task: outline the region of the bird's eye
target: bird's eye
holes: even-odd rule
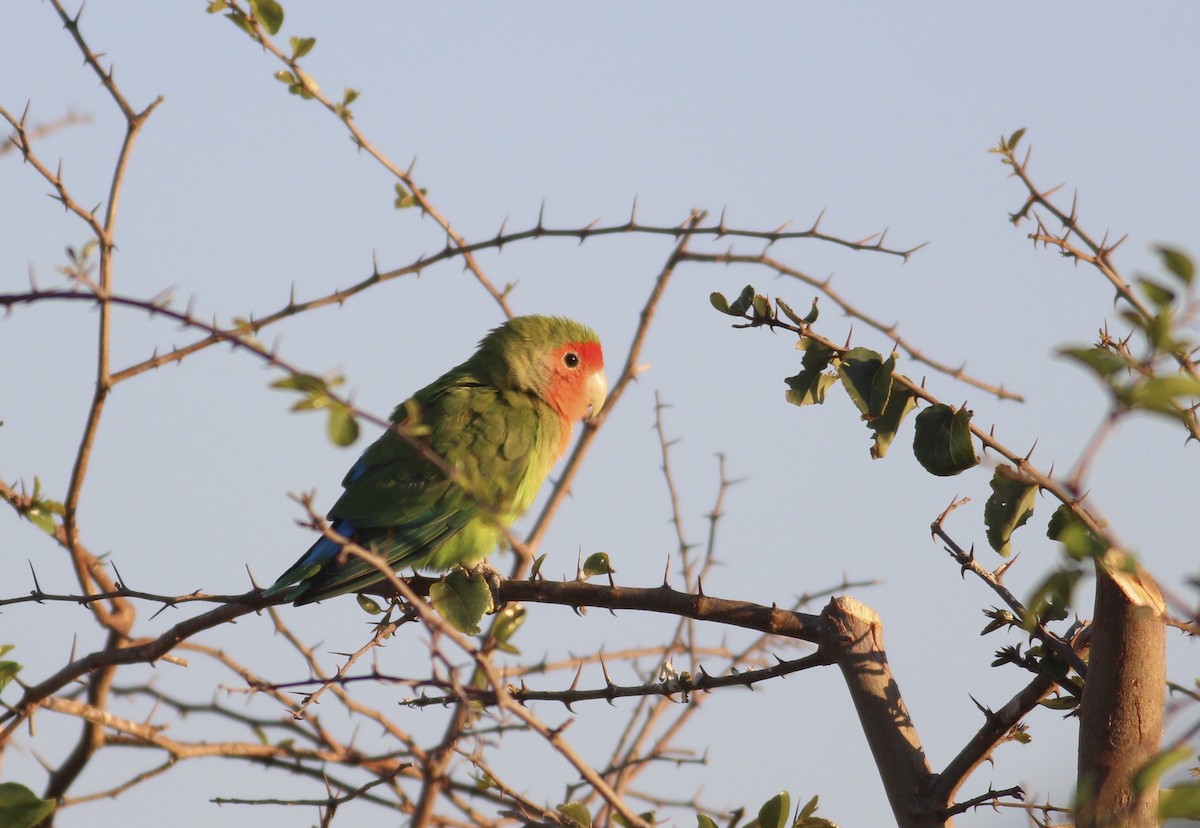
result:
[[[575,368],[579,365],[580,361],[578,354],[571,352],[567,352],[563,357],[563,363],[569,368]]]

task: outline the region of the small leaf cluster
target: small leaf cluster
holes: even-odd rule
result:
[[[324,409],[328,412],[327,433],[330,441],[339,446],[349,446],[357,440],[360,429],[352,408],[345,402],[333,394],[332,389],[344,383],[344,377],[336,376],[327,379],[310,374],[296,373],[273,382],[270,387],[298,392],[303,398],[292,405],[291,410],[295,411]]]
[[[556,806],[556,815],[561,823],[569,828],[592,828],[593,823],[591,814],[583,803],[579,801],[570,801]],[[656,821],[654,810],[637,815],[644,823],[654,825]],[[629,822],[619,814],[613,813],[613,822],[620,826],[628,826]]]
[[[17,513],[27,519],[41,530],[52,536],[56,535],[57,527],[55,516],[62,517],[65,511],[64,505],[60,502],[49,499],[43,493],[39,478],[35,477],[32,492],[24,502],[16,506]],[[1,656],[5,650],[0,650]]]
[[[397,209],[405,209],[410,208],[419,204],[418,195],[424,197],[428,191],[424,188],[418,188],[415,194],[408,189],[403,183],[395,183],[395,189],[396,197],[394,201],[394,207]]]
[[[823,817],[816,816],[818,797],[814,796],[798,809],[792,817],[790,795],[785,790],[769,799],[760,808],[756,817],[742,824],[739,828],[837,828],[836,824]],[[718,823],[706,814],[697,814],[698,828],[719,828]]]
[[[214,14],[225,12],[224,16],[240,29],[257,41],[261,37],[255,27],[260,26],[270,35],[276,35],[283,25],[284,13],[282,6],[277,0],[249,0],[250,14],[229,0],[212,0],[206,7],[207,13]]]
[[[885,456],[903,421],[918,406],[913,384],[896,373],[897,354],[891,353],[886,357],[871,349],[860,347],[839,347],[812,333],[811,327],[818,317],[816,300],[807,316],[800,317],[781,299],[771,300],[748,285],[733,302],[715,291],[709,301],[721,313],[746,319],[748,323],[734,327],[780,326],[789,327],[799,335],[796,347],[804,352],[799,373],[786,379],[786,401],[798,406],[824,403],[829,389],[839,381],[873,435],[871,454],[876,460]],[[914,452],[918,460],[929,473],[942,476],[958,474],[978,463],[970,432],[971,411],[936,404],[919,413],[915,425]],[[782,322],[780,314],[792,321],[793,328]]]
[[[1200,398],[1200,380],[1192,359],[1200,346],[1187,329],[1190,319],[1197,311],[1194,280],[1195,268],[1192,258],[1175,248],[1160,246],[1156,249],[1166,276],[1158,278],[1142,275],[1136,280],[1138,296],[1126,297],[1128,306],[1120,312],[1121,318],[1130,325],[1130,335],[1117,341],[1104,332],[1092,347],[1074,346],[1061,349],[1061,354],[1086,368],[1106,386],[1116,410],[1121,412],[1139,410],[1166,416],[1183,422],[1187,426],[1195,428],[1195,404]],[[1141,354],[1135,354],[1130,346],[1135,337],[1140,340]]]

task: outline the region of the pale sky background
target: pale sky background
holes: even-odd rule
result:
[[[468,239],[532,226],[544,201],[548,226],[624,222],[635,196],[641,221],[671,226],[701,207],[739,227],[806,226],[825,208],[824,231],[855,239],[885,229],[896,247],[929,243],[908,262],[804,240],[777,244],[772,254],[834,285],[863,310],[892,322],[925,352],[1026,395],[1027,404],[1004,403],[930,373],[928,387],[951,404],[968,403],[1008,446],[1038,445],[1034,462],[1068,469],[1103,413],[1103,397],[1085,373],[1053,356],[1058,345],[1089,342],[1114,309],[1099,275],[1039,250],[1005,220],[1024,195],[987,147],[1024,126],[1036,181],[1078,190],[1081,223],[1095,234],[1129,235],[1116,260],[1127,276],[1157,268],[1150,246],[1164,240],[1198,252],[1200,169],[1196,159],[1200,10],[1194,3],[1096,4],[320,3],[290,0],[282,34],[318,37],[305,66],[326,92],[357,88],[356,122],[399,165],[410,163],[438,207]],[[577,550],[610,552],[623,585],[655,586],[675,545],[653,424],[655,392],[663,397],[688,538],[702,541],[717,485],[717,452],[744,482],[729,492],[709,594],[780,604],[848,578],[882,581],[852,594],[881,613],[892,667],[935,770],[949,762],[982,721],[972,700],[998,708],[1025,682],[1016,669],[991,670],[992,652],[1021,638],[977,635],[997,599],[930,542],[928,525],[956,494],[974,499],[948,526],[990,566],[981,517],[989,471],[935,480],[911,458],[911,417],[885,461],[869,460],[869,434],[839,389],[822,409],[787,406],[782,379],[800,368],[790,337],[734,329],[707,304],[710,290],[736,294],[746,282],[806,309],[814,291],[762,270],[682,266],[669,287],[642,357],[650,367],[612,414],[545,544],[547,575],[572,574]],[[202,3],[91,2],[82,27],[136,108],[164,95],[131,158],[121,215],[115,289],[145,298],[171,287],[203,317],[260,315],[336,288],[443,246],[435,224],[392,208],[392,182],[315,103],[302,103],[271,76],[280,67]],[[315,489],[326,507],[357,452],[329,445],[321,417],[287,414],[291,399],[266,387],[275,376],[244,355],[215,349],[119,386],[109,405],[80,513],[84,542],[109,554],[130,586],[159,593],[232,592],[275,578],[311,542],[287,493]],[[641,785],[718,806],[756,806],[779,789],[821,798],[821,814],[846,826],[889,823],[890,812],[839,674],[833,667],[711,697],[685,740],[710,761],[652,775]],[[343,371],[361,407],[380,414],[466,356],[501,313],[454,261],[273,328],[284,357],[314,372]],[[0,321],[0,478],[33,481],[61,497],[91,394],[95,312],[63,304],[18,308]],[[0,103],[39,124],[75,111],[93,118],[38,145],[82,203],[102,203],[124,124],[46,3],[7,2],[0,17]],[[670,238],[612,237],[586,242],[530,241],[479,257],[495,283],[516,281],[515,310],[572,315],[600,331],[614,380]],[[1100,509],[1170,591],[1194,599],[1196,451],[1170,423],[1145,420],[1123,428],[1102,454],[1091,484]],[[323,792],[251,765],[195,760],[117,799],[63,812],[63,828],[171,821],[172,826],[310,825],[314,811],[212,806],[212,797],[322,797]],[[30,272],[54,286],[65,245],[85,242],[84,228],[45,196],[47,185],[13,153],[0,158],[0,293],[24,290]],[[1070,800],[1076,725],[1044,710],[1031,716],[1032,745],[1007,745],[964,786],[962,798],[1020,783],[1031,799]],[[533,607],[518,644],[533,658],[664,642],[672,618]],[[0,615],[0,636],[33,682],[100,640],[82,610],[23,605]],[[47,590],[73,589],[63,554],[32,526],[0,510],[2,595],[26,592],[30,560]],[[279,680],[303,678],[303,667],[259,616],[199,637]],[[368,633],[350,598],[283,611],[298,632],[330,653],[357,649]],[[515,739],[497,757],[533,798],[554,804],[576,775],[549,750]],[[118,368],[194,337],[162,322],[117,312],[112,357]],[[1014,544],[1023,553],[1008,582],[1023,597],[1058,559],[1043,530],[1053,505],[1045,500]],[[633,703],[579,705],[572,737],[599,761]],[[126,672],[206,702],[231,675],[163,665]],[[153,752],[113,751],[71,791],[81,796],[160,760]],[[36,748],[53,765],[74,740],[78,724],[41,713]],[[9,752],[0,777],[40,789],[44,779],[32,755]],[[380,654],[396,673],[425,651],[412,627]],[[1173,640],[1171,679],[1191,685],[1196,653]],[[1025,825],[1019,811],[959,816],[962,826]],[[439,712],[401,711],[404,726],[440,733]],[[817,330],[839,340],[849,327],[827,304]],[[139,628],[149,635],[201,608],[162,615]],[[337,822],[393,817],[354,803]],[[204,733],[204,721],[183,721],[180,737]],[[859,325],[855,342],[887,350]],[[547,704],[534,709],[554,723],[564,714]],[[599,671],[585,671],[581,686],[599,686]]]

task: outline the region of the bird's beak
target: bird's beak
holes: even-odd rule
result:
[[[606,401],[608,390],[607,381],[603,371],[596,371],[587,377],[585,389],[590,406],[590,411],[586,419],[593,419],[600,413]]]

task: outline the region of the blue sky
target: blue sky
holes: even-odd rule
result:
[[[1129,235],[1116,260],[1127,275],[1156,269],[1150,246],[1164,240],[1195,251],[1200,171],[1194,156],[1200,64],[1193,42],[1200,16],[1194,5],[810,4],[326,4],[292,1],[282,34],[318,37],[306,66],[323,90],[360,89],[355,121],[384,153],[414,174],[459,231],[472,240],[533,225],[543,205],[549,227],[624,222],[636,197],[641,221],[674,226],[697,207],[746,229],[810,224],[823,209],[825,232],[856,239],[884,229],[898,248],[929,243],[907,262],[810,241],[780,242],[773,255],[834,285],[861,309],[891,322],[924,351],[1026,395],[1026,404],[1003,403],[932,373],[928,386],[950,403],[965,401],[1012,447],[1038,446],[1034,461],[1067,469],[1103,415],[1103,397],[1084,373],[1053,356],[1058,345],[1087,342],[1115,311],[1099,276],[1033,247],[1006,219],[1023,195],[987,147],[1024,126],[1036,181],[1078,192],[1081,221],[1096,234]],[[847,577],[882,581],[853,593],[882,615],[891,663],[935,769],[951,759],[980,722],[971,698],[998,707],[1020,686],[1020,676],[988,668],[993,649],[1017,639],[978,638],[992,595],[960,574],[928,536],[928,524],[957,495],[974,499],[949,524],[955,538],[982,548],[986,470],[947,480],[924,476],[908,451],[911,422],[885,461],[868,459],[869,436],[841,393],[819,410],[786,405],[782,380],[800,367],[791,339],[761,331],[735,331],[707,304],[710,290],[736,294],[745,282],[806,308],[813,289],[758,269],[681,266],[662,303],[642,357],[648,367],[610,419],[545,545],[548,574],[572,573],[577,549],[609,551],[624,585],[656,585],[675,542],[653,426],[655,393],[662,395],[688,537],[701,540],[717,486],[717,452],[743,482],[729,492],[711,594],[782,604]],[[268,56],[200,4],[91,3],[82,27],[136,107],[164,95],[132,155],[118,229],[117,290],[148,298],[169,287],[202,316],[264,315],[296,296],[310,299],[443,247],[434,222],[392,208],[392,183],[327,113],[286,93]],[[289,492],[312,490],[327,505],[356,453],[328,445],[319,418],[287,414],[288,399],[266,387],[276,377],[242,355],[217,349],[118,386],[106,415],[80,518],[87,544],[107,551],[131,586],[163,593],[243,590],[247,564],[262,583],[290,564],[309,541]],[[660,784],[715,805],[756,804],[779,789],[822,797],[822,813],[846,826],[885,819],[887,805],[839,678],[828,670],[710,699],[689,740],[710,762],[656,777]],[[500,310],[453,262],[275,327],[282,355],[312,372],[341,371],[362,408],[380,414],[469,353]],[[64,490],[91,391],[95,313],[65,305],[17,309],[0,323],[0,477]],[[45,123],[73,110],[91,118],[40,143],[83,203],[102,203],[123,124],[47,5],[9,3],[0,32],[0,105]],[[671,240],[620,236],[587,241],[531,241],[479,256],[493,282],[515,282],[514,309],[576,316],[600,331],[614,375]],[[1200,476],[1177,428],[1139,419],[1115,435],[1091,479],[1099,507],[1169,589],[1182,593],[1197,564],[1190,511]],[[45,197],[46,185],[12,153],[0,158],[0,292],[56,282],[64,246],[85,241],[83,227]],[[122,825],[136,809],[171,807],[176,826],[260,823],[262,811],[209,805],[211,796],[298,795],[280,775],[186,766],[117,800],[64,812],[60,825]],[[1032,716],[1033,744],[1005,747],[964,787],[963,796],[1022,783],[1031,796],[1066,801],[1072,785],[1074,724],[1046,711]],[[551,607],[532,609],[525,652],[582,653],[661,642],[669,621],[595,612],[582,619]],[[72,648],[99,644],[85,618],[49,606],[6,610],[7,634],[31,678],[47,675]],[[72,589],[61,554],[28,524],[0,512],[5,595],[22,593],[29,559],[47,589]],[[297,630],[332,653],[363,643],[362,615],[349,600],[285,611]],[[118,312],[112,356],[118,367],[191,339],[189,332]],[[259,618],[205,638],[288,678],[300,669]],[[1024,595],[1058,559],[1042,532],[1049,502],[1016,538],[1023,557],[1008,579]],[[516,743],[506,761],[531,765],[530,794],[552,800],[572,774],[536,746]],[[160,666],[155,679],[207,699],[230,676]],[[623,711],[581,709],[576,739],[615,726]],[[41,717],[51,763],[75,725]],[[6,756],[4,779],[37,780],[31,755]],[[962,815],[959,825],[1015,824],[1012,812]],[[398,661],[425,652],[412,633],[384,651]],[[821,332],[842,340],[851,326],[826,306]],[[1186,649],[1170,677],[1190,684]],[[80,793],[105,786],[102,773],[80,780]],[[855,343],[888,349],[858,325]],[[308,824],[311,813],[282,812],[288,824]],[[697,242],[697,250],[727,250],[728,240]],[[149,758],[113,754],[140,768]],[[149,635],[169,621],[142,622]]]

